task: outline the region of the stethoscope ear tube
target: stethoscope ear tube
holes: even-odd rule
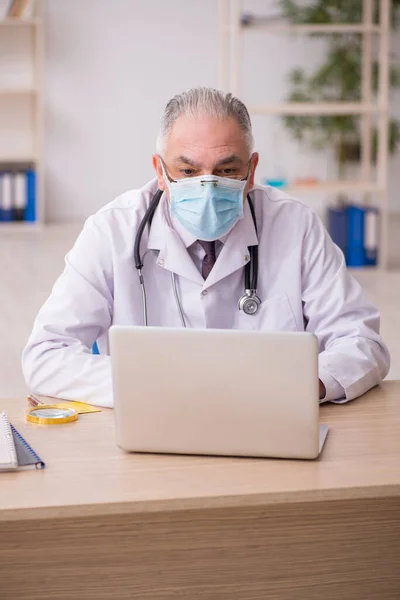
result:
[[[140,253],[140,245],[144,230],[147,224],[151,225],[152,219],[162,196],[163,192],[162,190],[158,190],[151,201],[149,206],[142,220],[139,225],[137,233],[135,238],[134,249],[134,257],[135,265],[136,269],[141,270],[143,267],[143,265]]]

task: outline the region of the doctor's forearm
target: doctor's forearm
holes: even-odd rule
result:
[[[105,355],[94,355],[72,347],[42,351],[39,344],[36,348],[28,348],[24,351],[23,360],[23,371],[27,385],[30,391],[39,395],[50,396],[71,400],[81,400],[98,406],[113,407],[113,400],[110,357]]]
[[[358,336],[345,338],[336,341],[325,349],[319,356],[319,374],[327,390],[327,400],[338,400],[342,398],[349,400],[356,398],[381,382],[387,374],[390,366],[390,358],[386,348],[381,342]],[[338,396],[337,385],[343,390],[343,394]]]

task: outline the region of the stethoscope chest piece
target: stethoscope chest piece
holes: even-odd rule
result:
[[[261,300],[257,295],[255,290],[245,290],[245,294],[239,299],[238,306],[239,310],[241,310],[247,315],[255,315],[258,311],[261,304]]]

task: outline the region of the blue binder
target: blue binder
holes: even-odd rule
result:
[[[375,208],[369,206],[366,210],[364,229],[365,265],[376,266],[378,259],[378,249],[379,227],[379,211]]]
[[[333,240],[342,250],[345,256],[347,266],[352,267],[361,267],[369,265],[376,265],[378,256],[377,231],[377,222],[378,213],[377,209],[370,207],[364,207],[356,205],[348,205],[344,207],[328,209],[328,230]]]
[[[346,256],[347,260],[347,265],[351,267],[361,267],[365,265],[364,233],[365,223],[365,209],[361,207],[353,205],[347,206],[347,252]]]
[[[348,224],[347,235],[348,239],[347,260],[347,265],[351,267],[372,266],[377,265],[378,253],[377,235],[378,215],[378,210],[372,207],[363,207],[352,205],[348,207]],[[374,219],[367,225],[370,219]],[[367,236],[374,239],[367,239]]]
[[[341,249],[346,257],[347,251],[347,205],[342,207],[334,207],[328,208],[328,230],[334,243]]]
[[[3,222],[4,220],[3,216],[2,203],[2,174],[0,171],[0,222]]]
[[[27,198],[26,207],[24,213],[24,220],[28,222],[36,222],[36,175],[34,171],[30,170],[26,172],[26,179],[27,189],[26,187]]]
[[[0,174],[0,222],[9,222],[13,221],[13,214],[14,212],[12,207],[13,199],[12,200],[13,192],[13,185],[12,176],[9,171],[5,171]],[[7,204],[5,201],[4,194],[4,184],[3,177],[7,177],[9,181],[11,190],[9,189],[11,196],[10,198],[7,194]],[[6,204],[8,205],[6,209]]]

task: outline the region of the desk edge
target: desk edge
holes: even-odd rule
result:
[[[179,498],[160,500],[143,500],[123,502],[88,504],[62,506],[7,508],[0,509],[0,522],[8,521],[37,520],[60,518],[75,518],[127,514],[153,513],[183,511],[188,510],[208,510],[222,508],[240,508],[289,504],[366,499],[373,499],[395,497],[400,497],[400,483],[376,486],[347,488],[337,488],[330,490],[312,490],[259,494],[209,497]]]

